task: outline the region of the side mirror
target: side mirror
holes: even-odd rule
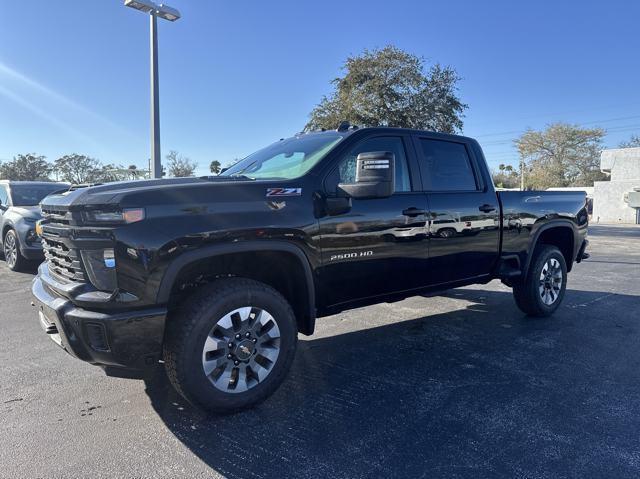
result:
[[[395,189],[395,158],[393,153],[389,152],[366,152],[358,155],[356,161],[356,174],[355,183],[339,183],[338,188],[343,191],[350,197],[358,199],[363,199],[386,198],[392,195]]]

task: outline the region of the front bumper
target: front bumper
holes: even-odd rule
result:
[[[35,234],[35,225],[23,221],[14,225],[19,238],[20,250],[22,256],[29,260],[43,260],[44,256],[43,249],[39,238]]]
[[[70,354],[79,359],[103,367],[108,374],[118,376],[143,377],[153,370],[161,356],[165,322],[167,312],[165,308],[150,308],[111,314],[83,309],[76,306],[68,299],[57,295],[46,286],[38,275],[33,281],[32,290],[38,312],[40,324],[52,340]]]
[[[20,249],[22,256],[29,260],[44,260],[44,254],[43,250],[41,246],[26,246],[22,245]]]

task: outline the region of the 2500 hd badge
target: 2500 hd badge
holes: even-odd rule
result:
[[[348,253],[336,254],[330,256],[330,261],[335,261],[340,260],[360,258],[374,255],[373,254],[373,251],[369,250],[370,251],[352,252]]]

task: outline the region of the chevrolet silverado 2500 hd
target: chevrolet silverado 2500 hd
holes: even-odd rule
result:
[[[162,366],[173,384],[188,401],[215,412],[230,412],[254,405],[272,393],[283,380],[294,358],[298,333],[312,335],[317,318],[364,305],[397,301],[413,295],[499,279],[512,288],[517,306],[529,316],[549,316],[559,307],[565,292],[568,271],[585,256],[587,217],[585,194],[578,192],[496,192],[479,143],[466,137],[395,128],[356,128],[343,125],[336,130],[301,134],[277,142],[245,158],[218,176],[115,183],[77,189],[47,197],[42,204],[42,238],[46,259],[32,285],[41,325],[52,339],[73,356],[103,367],[109,375],[141,377]]]
[[[41,261],[44,257],[41,242],[35,231],[35,225],[41,218],[39,203],[49,194],[62,190],[68,189],[69,185],[64,183],[28,181],[16,181],[0,180],[0,249],[9,268],[14,271],[23,270],[32,261]]]

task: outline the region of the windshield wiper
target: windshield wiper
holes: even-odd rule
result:
[[[255,178],[243,174],[237,173],[236,173],[226,176],[227,178],[231,177],[232,178],[244,179],[255,180]]]
[[[256,179],[245,175],[236,174],[231,175],[223,176],[201,176],[200,179],[208,181],[231,181],[235,180],[239,181],[244,180],[254,180]]]

